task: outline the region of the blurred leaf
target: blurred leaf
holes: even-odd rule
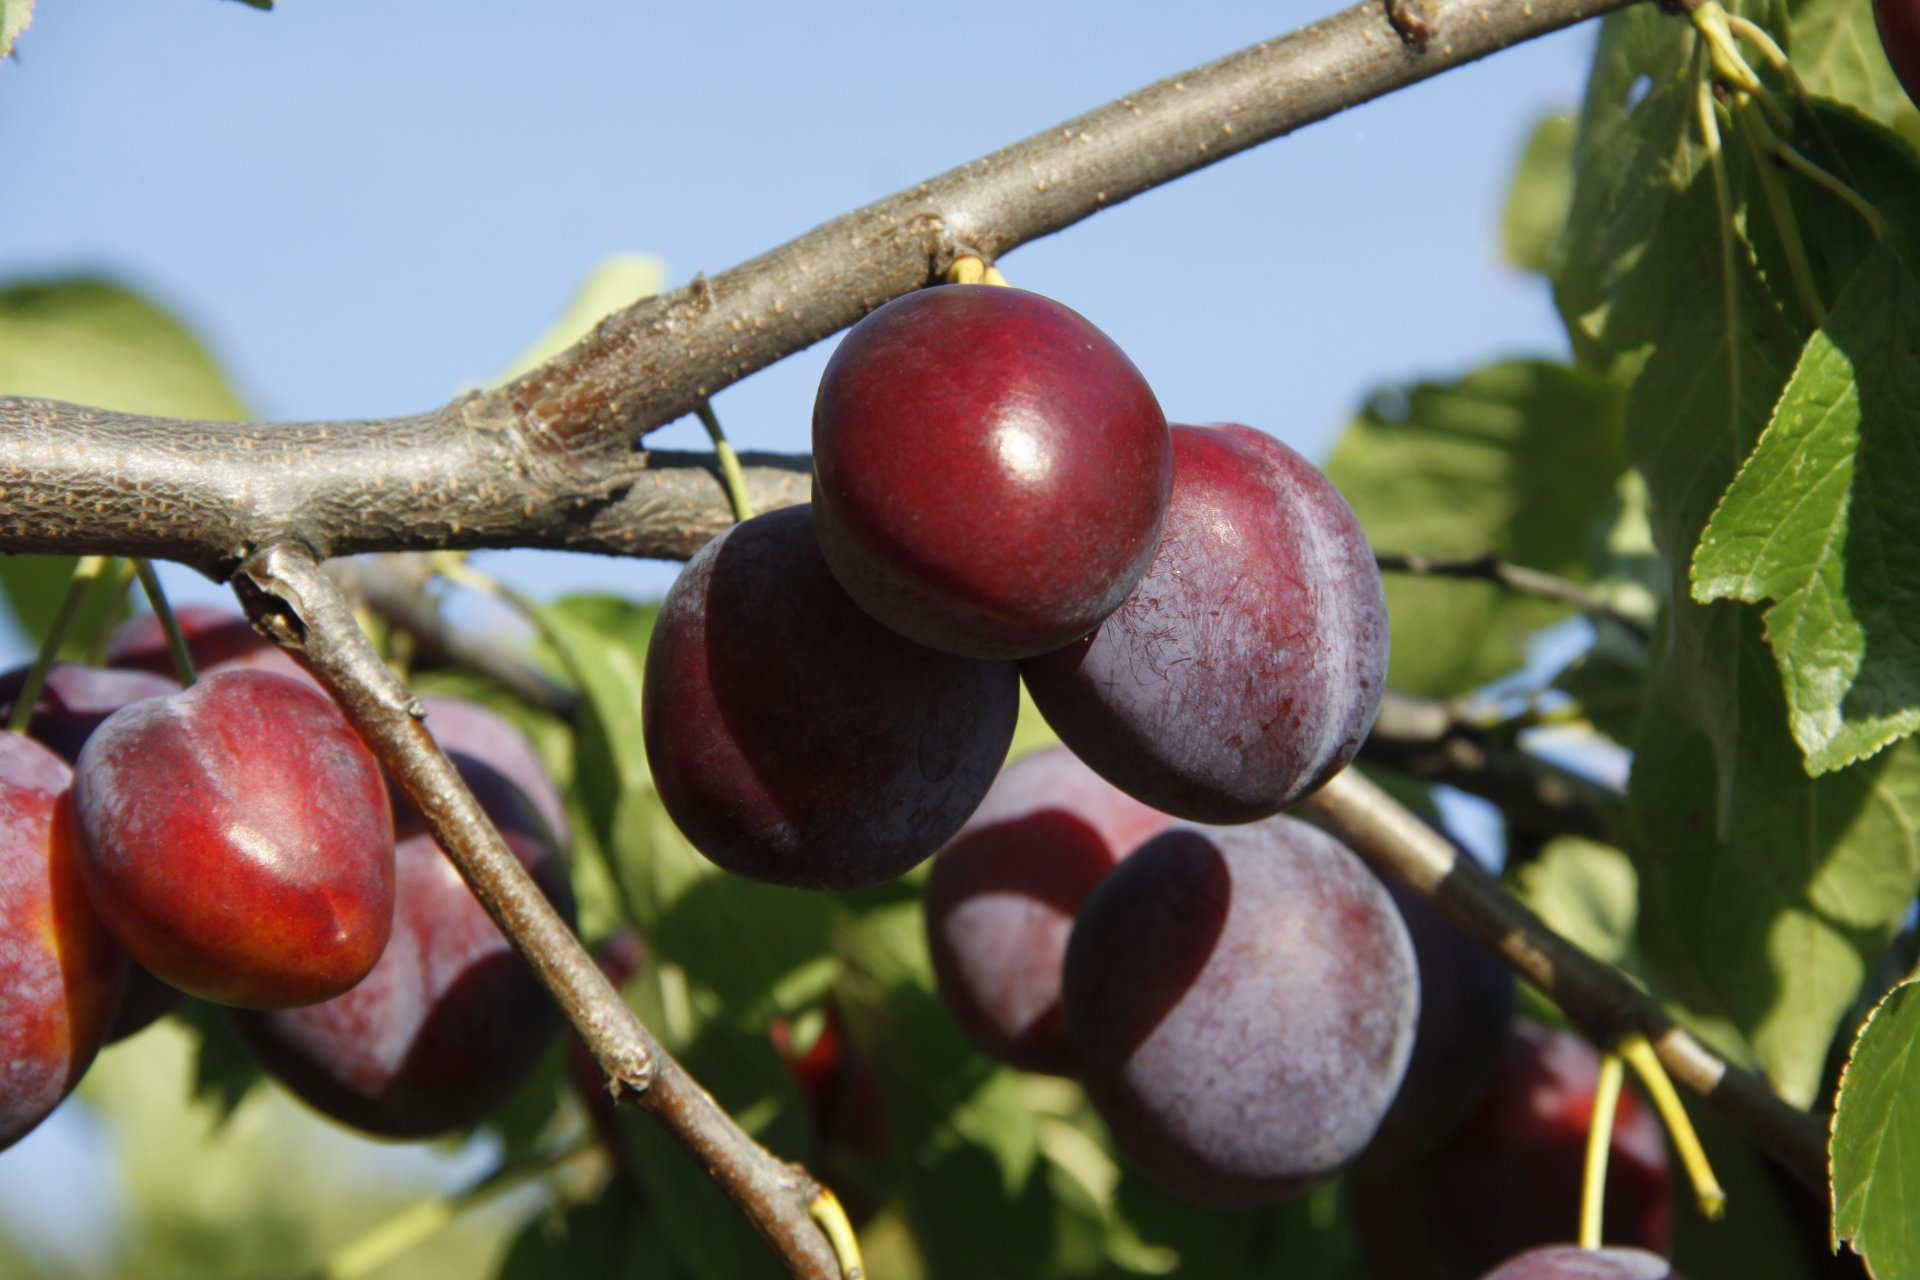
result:
[[[628,255],[611,258],[596,267],[559,320],[535,340],[532,345],[495,379],[496,385],[513,380],[562,351],[589,333],[606,316],[658,291],[664,282],[665,266],[654,258]]]
[[[528,1224],[514,1240],[497,1274],[498,1280],[625,1280],[643,1276],[651,1280],[676,1280],[678,1274],[662,1248],[652,1215],[626,1198],[615,1184],[591,1204],[571,1206],[565,1212],[545,1215]]]
[[[1595,958],[1617,965],[1630,956],[1638,911],[1638,880],[1630,859],[1618,849],[1579,837],[1567,836],[1549,841],[1535,859],[1521,867],[1516,875],[1521,895],[1549,927]]]
[[[1849,1241],[1855,1251],[1864,1255],[1876,1280],[1913,1280],[1920,1275],[1920,1233],[1916,1232],[1914,1188],[1920,1185],[1920,983],[1908,982],[1896,988],[1873,1012],[1856,1041],[1841,1084],[1831,1143],[1835,1241]]]
[[[1776,1164],[1756,1149],[1749,1137],[1711,1107],[1695,1106],[1688,1109],[1716,1175],[1727,1195],[1725,1218],[1712,1222],[1682,1203],[1676,1210],[1671,1254],[1677,1272],[1693,1280],[1817,1280],[1837,1273],[1821,1266],[1825,1242],[1826,1199],[1785,1176]]]
[[[1566,221],[1573,190],[1571,158],[1577,126],[1572,116],[1552,113],[1538,121],[1523,150],[1511,183],[1503,215],[1502,246],[1507,263],[1522,270],[1544,273],[1552,269],[1555,244]]]
[[[1613,503],[1615,480],[1624,466],[1619,449],[1620,393],[1607,382],[1549,362],[1517,361],[1488,366],[1452,384],[1427,384],[1375,397],[1337,444],[1326,471],[1356,512],[1377,551],[1464,558],[1493,552],[1514,562],[1575,578],[1586,576],[1597,523]],[[1386,585],[1394,642],[1388,680],[1396,689],[1447,697],[1476,688],[1523,665],[1529,635],[1568,613],[1564,607],[1514,595],[1487,583],[1389,574]]]
[[[18,37],[30,24],[33,16],[34,0],[0,0],[0,59],[9,56]]]
[[[1783,675],[1791,727],[1812,774],[1841,768],[1920,728],[1920,592],[1920,498],[1920,379],[1911,353],[1920,347],[1920,283],[1884,248],[1861,269],[1805,352],[1758,445],[1707,525],[1692,564],[1695,600],[1774,601],[1765,612],[1768,638]]]
[[[1914,107],[1891,70],[1877,34],[1872,4],[1856,0],[1795,0],[1788,35],[1792,65],[1811,94],[1849,102],[1889,125],[1916,120]]]
[[[251,1092],[266,1079],[256,1059],[236,1035],[223,1009],[201,1000],[188,999],[173,1013],[173,1018],[192,1033],[195,1043],[192,1097],[208,1107],[217,1125],[227,1122]]]

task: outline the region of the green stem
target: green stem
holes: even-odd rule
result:
[[[1693,1188],[1700,1211],[1708,1220],[1719,1220],[1724,1214],[1726,1195],[1712,1169],[1703,1147],[1672,1082],[1650,1042],[1643,1036],[1636,1034],[1624,1038],[1617,1047],[1617,1054],[1635,1070],[1665,1127]]]
[[[702,401],[696,411],[713,444],[736,521],[744,522],[752,518],[754,513],[747,496],[745,477],[737,455],[726,438],[720,423],[708,401]]]
[[[48,673],[54,664],[72,622],[87,594],[106,568],[107,558],[100,555],[90,555],[80,559],[75,566],[33,662],[15,699],[6,726],[8,731],[24,735]]]
[[[455,1196],[433,1196],[409,1206],[338,1251],[315,1273],[314,1280],[358,1280],[447,1228],[463,1214],[499,1198],[551,1172],[575,1158],[598,1149],[589,1140],[522,1164],[504,1164]]]
[[[184,637],[150,561],[145,558],[135,558],[133,562],[136,573],[167,639],[170,655],[178,678],[183,688],[191,687],[196,679],[193,661],[188,651]]]

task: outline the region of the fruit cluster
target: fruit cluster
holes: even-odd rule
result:
[[[697,849],[728,871],[787,886],[847,890],[891,880],[934,853],[980,803],[1009,747],[1022,679],[1055,732],[1102,776],[1151,806],[1193,821],[1244,824],[1277,814],[1347,764],[1370,728],[1383,688],[1388,643],[1383,591],[1373,557],[1350,509],[1315,468],[1276,440],[1243,426],[1169,427],[1144,378],[1109,339],[1067,307],[1009,287],[957,285],[925,290],[882,306],[850,331],[827,366],[815,406],[813,503],[752,518],[714,539],[691,560],[664,603],[647,660],[643,716],[647,754],[663,805]]]
[[[105,669],[63,664],[51,668],[28,719],[28,736],[0,733],[0,899],[8,908],[0,941],[0,1057],[8,1072],[0,1100],[0,1150],[22,1138],[74,1088],[101,1045],[134,1033],[191,995],[232,1007],[235,1025],[268,1070],[327,1116],[375,1134],[412,1138],[473,1125],[521,1081],[560,1028],[557,1012],[408,805],[391,792],[369,752],[305,670],[227,611],[183,609],[178,619],[202,678],[184,691],[173,679],[157,622],[142,617],[114,635]],[[429,723],[491,818],[551,900],[570,918],[573,902],[561,851],[565,830],[560,798],[524,739],[505,721],[472,703],[427,697]],[[0,678],[7,711],[24,686],[24,670]]]

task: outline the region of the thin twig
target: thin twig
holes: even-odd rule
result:
[[[1603,595],[1591,588],[1543,571],[1512,563],[1492,553],[1466,558],[1443,558],[1417,554],[1377,553],[1376,560],[1381,572],[1487,581],[1515,593],[1570,606],[1592,616],[1607,619],[1645,643],[1651,636],[1647,624],[1620,611]]]
[[[235,584],[258,628],[303,655],[366,744],[425,820],[435,839],[467,880],[479,900],[548,989],[604,1072],[616,1099],[635,1103],[655,1116],[727,1193],[795,1276],[831,1280],[840,1273],[833,1251],[808,1214],[820,1187],[804,1170],[778,1159],[754,1142],[653,1039],[506,845],[420,719],[418,704],[382,662],[353,617],[346,598],[306,551],[284,546],[269,548],[248,560]]]
[[[1349,768],[1304,802],[1303,807],[1376,867],[1435,903],[1455,924],[1495,953],[1556,1003],[1596,1045],[1611,1045],[1636,1032],[1647,1037],[1670,1076],[1696,1092],[1742,1127],[1793,1176],[1814,1190],[1826,1188],[1826,1133],[1823,1121],[1786,1103],[1757,1076],[1725,1061],[1675,1022],[1615,968],[1594,959],[1557,934],[1468,857],[1358,772]]]

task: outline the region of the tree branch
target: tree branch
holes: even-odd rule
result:
[[[1599,592],[1559,576],[1511,563],[1492,553],[1461,559],[1444,559],[1424,555],[1380,553],[1375,558],[1382,573],[1473,579],[1492,583],[1512,592],[1570,606],[1587,614],[1608,619],[1645,644],[1652,635],[1646,624],[1622,613]]]
[[[302,655],[386,771],[421,813],[437,842],[459,869],[485,908],[551,993],[604,1072],[614,1096],[650,1111],[724,1189],[796,1277],[833,1280],[840,1275],[834,1253],[808,1214],[819,1187],[803,1169],[777,1159],[751,1139],[649,1034],[500,837],[446,756],[425,729],[413,697],[388,670],[359,628],[339,588],[302,549],[273,546],[248,560],[236,584],[257,626]]]
[[[1172,78],[836,220],[708,281],[643,301],[607,319],[587,339],[506,387],[412,417],[358,423],[232,424],[162,420],[40,400],[0,398],[0,551],[128,553],[175,559],[222,579],[258,548],[293,542],[320,559],[362,551],[515,545],[682,557],[731,518],[710,458],[636,453],[638,440],[740,378],[837,332],[886,300],[930,283],[962,252],[991,259],[1186,173],[1435,74],[1635,0],[1423,0],[1417,40],[1402,35],[1383,0],[1367,0],[1312,25]],[[759,510],[803,499],[807,461],[762,459],[748,472]]]
[[[1758,1076],[1729,1064],[1681,1027],[1617,970],[1589,956],[1557,934],[1468,857],[1355,770],[1348,769],[1302,803],[1302,807],[1382,871],[1429,899],[1462,929],[1499,956],[1553,1000],[1596,1045],[1609,1046],[1631,1031],[1646,1035],[1672,1078],[1694,1090],[1744,1129],[1796,1179],[1823,1193],[1827,1189],[1825,1122],[1784,1102]]]

